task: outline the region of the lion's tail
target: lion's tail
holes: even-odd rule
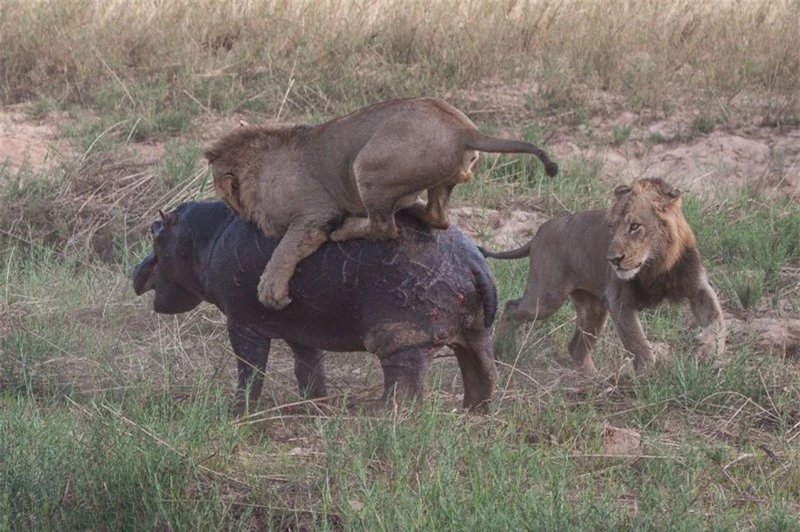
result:
[[[516,249],[502,252],[494,252],[478,246],[478,249],[483,256],[488,258],[501,259],[505,260],[508,259],[519,259],[529,256],[532,242],[531,240],[521,247]]]
[[[558,173],[559,169],[558,165],[550,159],[546,152],[534,144],[522,141],[494,137],[477,132],[474,138],[468,140],[467,144],[467,148],[484,152],[499,153],[527,153],[535,155],[543,164],[547,175],[552,177]]]

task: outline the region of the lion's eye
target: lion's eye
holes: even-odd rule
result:
[[[631,233],[635,232],[640,228],[640,224],[636,223],[631,223],[629,227],[629,232]]]

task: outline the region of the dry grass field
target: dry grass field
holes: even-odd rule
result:
[[[305,0],[196,1],[0,0],[0,530],[648,530],[800,530],[800,3],[787,0],[654,1],[542,0],[405,1]],[[296,392],[289,350],[279,341],[273,346],[263,399],[249,417],[236,419],[230,410],[236,369],[222,314],[208,304],[178,317],[153,314],[152,295],[134,296],[129,275],[151,246],[146,229],[161,209],[213,195],[201,148],[241,122],[320,122],[382,99],[418,95],[441,96],[463,110],[483,131],[538,142],[561,164],[561,175],[548,179],[528,156],[486,156],[472,182],[456,188],[453,219],[476,242],[499,249],[522,243],[549,217],[604,205],[613,186],[644,176],[660,176],[684,189],[684,206],[730,328],[725,356],[704,365],[692,356],[694,325],[686,308],[668,306],[643,314],[644,327],[661,360],[644,378],[630,378],[626,354],[610,326],[594,355],[601,376],[591,381],[574,372],[565,353],[575,315],[571,308],[521,331],[517,355],[497,361],[501,382],[490,415],[467,415],[459,409],[462,388],[454,358],[443,350],[435,360],[426,401],[397,411],[362,408],[380,396],[380,365],[363,352],[329,355],[330,401],[306,402]],[[490,262],[502,302],[520,295],[528,269],[526,261]]]

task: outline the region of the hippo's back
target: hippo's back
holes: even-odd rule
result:
[[[290,283],[291,304],[282,311],[270,310],[260,304],[256,295],[260,275],[275,246],[275,241],[265,236],[256,226],[236,218],[214,247],[210,279],[219,306],[233,320],[249,323],[266,335],[329,350],[383,350],[394,344],[452,343],[464,328],[484,328],[492,323],[497,305],[495,288],[485,260],[471,241],[454,226],[445,231],[432,229],[401,213],[398,218],[401,236],[393,241],[379,242],[361,239],[337,243],[328,242],[298,265]]]

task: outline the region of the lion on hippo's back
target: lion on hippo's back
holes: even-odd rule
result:
[[[204,153],[211,166],[216,191],[240,216],[255,223],[270,237],[283,237],[260,280],[258,288],[259,300],[268,307],[282,308],[289,304],[289,281],[299,261],[311,254],[329,238],[339,241],[360,238],[381,240],[397,238],[395,212],[403,208],[431,227],[446,228],[449,224],[447,208],[453,186],[470,180],[481,151],[504,153],[531,153],[542,161],[549,176],[557,173],[558,168],[541,149],[530,143],[492,137],[481,133],[464,114],[444,101],[433,98],[409,98],[379,103],[316,126],[242,127],[223,137]],[[427,190],[427,204],[418,202],[418,194]]]

